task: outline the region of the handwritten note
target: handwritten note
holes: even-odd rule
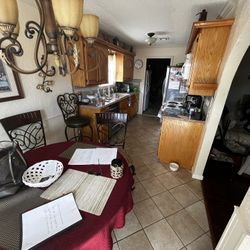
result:
[[[30,249],[38,244],[70,226],[76,223],[82,219],[82,218],[78,209],[72,193],[69,194],[48,203],[31,210],[27,212],[22,214],[22,250]]]

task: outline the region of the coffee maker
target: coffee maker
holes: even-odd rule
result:
[[[196,117],[201,116],[202,110],[202,106],[203,100],[202,96],[192,95],[187,95],[186,98],[186,109],[188,113],[190,116],[194,116],[195,115]]]

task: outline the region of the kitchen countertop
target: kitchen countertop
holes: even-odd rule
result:
[[[122,100],[123,99],[127,98],[138,93],[132,92],[130,92],[132,93],[115,93],[119,96],[118,97],[114,97],[109,101],[105,101],[105,104],[102,104],[97,106],[94,104],[86,104],[79,102],[81,103],[79,103],[81,107],[91,108],[96,109],[100,109],[105,108]]]
[[[188,110],[182,109],[174,109],[168,108],[162,111],[162,118],[167,117],[173,118],[180,119],[187,121],[195,121],[204,122],[205,120],[205,116],[200,114],[201,113],[194,113],[194,114],[190,116],[187,111]]]

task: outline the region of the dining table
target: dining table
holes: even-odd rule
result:
[[[114,229],[122,228],[125,224],[125,217],[128,212],[132,210],[133,206],[132,192],[133,178],[127,162],[118,149],[117,158],[123,161],[123,176],[117,180],[115,185],[100,216],[79,210],[82,217],[80,222],[57,234],[37,246],[37,249],[42,249],[79,250],[105,250],[112,249],[113,244],[111,234]],[[63,173],[68,169],[72,169],[85,172],[97,173],[112,179],[109,165],[68,165],[70,157],[76,148],[101,147],[106,147],[103,145],[96,145],[70,141],[47,145],[27,152],[23,155],[29,167],[38,162],[46,160],[57,160],[63,163],[64,168]],[[39,198],[43,200],[42,203],[47,203],[47,200]],[[32,209],[32,205],[28,209]]]

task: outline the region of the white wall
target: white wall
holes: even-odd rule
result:
[[[52,88],[53,92],[47,93],[36,89],[36,84],[41,82],[42,77],[38,77],[38,74],[27,75],[19,74],[21,82],[24,92],[25,98],[23,99],[0,103],[0,119],[9,116],[38,109],[41,110],[44,123],[47,142],[51,143],[65,140],[64,133],[64,123],[61,112],[57,105],[56,99],[58,94],[72,91],[70,76],[65,77],[57,76],[53,77],[55,84]],[[21,26],[19,40],[24,46],[25,55],[20,59],[18,61],[18,66],[31,69],[32,65],[33,52],[31,44],[35,44],[35,39],[31,40],[26,38],[23,33],[24,29],[24,23],[29,20],[35,20],[39,21],[39,15],[37,9],[26,2],[18,1],[20,26]],[[0,125],[0,140],[8,139],[7,135]]]
[[[185,49],[186,49],[183,45],[182,47],[162,48],[152,47],[146,46],[148,47],[139,47],[135,48],[135,52],[136,54],[135,60],[140,58],[143,62],[143,67],[140,69],[134,69],[134,79],[141,79],[140,88],[139,108],[138,113],[141,114],[142,112],[143,103],[144,85],[145,81],[146,63],[148,58],[171,58],[171,65],[174,65],[178,63],[184,62],[185,56]]]
[[[193,177],[199,179],[203,179],[203,172],[211,147],[221,115],[232,81],[239,65],[250,43],[250,20],[249,16],[250,10],[250,0],[237,0],[237,3],[235,21],[230,34],[229,40],[225,54],[220,69],[218,80],[219,85],[217,90],[215,94],[215,98],[205,125],[205,129],[200,147],[198,152],[193,170]]]

